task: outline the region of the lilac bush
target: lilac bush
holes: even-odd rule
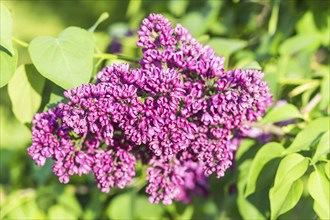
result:
[[[171,204],[173,200],[189,202],[194,194],[202,196],[207,195],[208,177],[214,173],[219,179],[232,164],[233,154],[237,149],[240,137],[244,136],[249,129],[249,123],[256,120],[265,113],[267,107],[273,103],[267,83],[262,80],[264,74],[258,70],[224,70],[224,57],[216,55],[213,49],[208,46],[204,46],[194,39],[187,29],[178,23],[174,29],[171,22],[160,14],[150,14],[142,23],[138,32],[137,46],[142,48],[143,56],[140,62],[140,67],[133,69],[127,64],[107,66],[96,75],[96,82],[70,89],[64,93],[67,102],[58,104],[54,109],[50,109],[46,112],[36,114],[33,120],[33,144],[28,149],[28,153],[38,166],[43,166],[47,158],[51,158],[54,162],[52,169],[62,183],[68,183],[72,175],[76,174],[80,175],[93,173],[98,187],[107,194],[113,187],[125,188],[136,174],[134,168],[138,159],[148,167],[146,192],[150,195],[149,201],[155,203],[162,201],[165,205]]]

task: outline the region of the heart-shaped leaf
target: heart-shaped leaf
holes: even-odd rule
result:
[[[42,75],[55,83],[65,89],[76,87],[82,84],[89,82],[93,67],[93,61],[94,43],[92,34],[85,30],[77,27],[70,27],[61,32],[58,38],[47,37],[45,36],[35,38],[30,44],[28,49],[32,60],[38,70]]]

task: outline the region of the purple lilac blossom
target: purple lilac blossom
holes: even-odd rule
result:
[[[233,155],[240,143],[235,134],[244,135],[248,129],[247,122],[255,121],[265,113],[267,107],[272,104],[272,99],[266,82],[262,81],[263,73],[257,70],[244,70],[238,69],[225,71],[224,66],[224,58],[216,54],[212,48],[200,44],[180,23],[173,28],[171,22],[160,14],[150,14],[142,23],[138,32],[137,46],[142,47],[143,56],[140,61],[140,68],[131,69],[128,64],[107,66],[96,75],[96,83],[92,83],[68,90],[64,94],[68,101],[46,112],[36,114],[33,120],[32,146],[28,148],[28,153],[38,166],[43,166],[48,157],[54,160],[53,171],[62,183],[68,183],[72,175],[93,173],[98,187],[107,194],[114,187],[124,188],[134,177],[136,160],[140,159],[144,165],[148,166],[146,192],[150,195],[149,200],[154,203],[162,201],[164,205],[171,204],[173,200],[190,202],[193,195],[207,196],[208,177],[214,173],[219,179],[233,163]]]

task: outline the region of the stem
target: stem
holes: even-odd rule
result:
[[[313,98],[301,111],[302,114],[305,114],[311,112],[316,105],[321,101],[321,94],[319,93],[317,93]]]
[[[124,56],[125,55],[119,55],[118,53],[118,55],[106,53],[97,53],[99,54],[94,54],[94,58],[109,59],[120,59],[133,62],[138,62],[138,59],[136,59]]]
[[[18,39],[14,37],[12,37],[12,41],[21,46],[25,48],[26,48],[30,45],[28,43],[22,40]]]
[[[279,78],[278,83],[282,84],[293,85],[299,85],[312,82],[317,80],[305,79],[291,79],[283,78]]]
[[[285,135],[285,134],[282,129],[282,128],[273,124],[265,124],[265,125],[257,123],[252,123],[251,125],[254,127],[261,129],[264,132],[269,132],[274,134],[278,136],[282,136]]]
[[[271,16],[269,22],[268,28],[268,32],[270,35],[270,36],[274,35],[274,34],[276,31],[278,20],[279,12],[280,0],[275,0],[272,11]]]
[[[129,57],[122,55],[118,55],[118,58],[124,60],[132,62],[134,62],[138,63],[139,61],[139,59]]]
[[[98,54],[94,54],[94,58],[111,59],[118,59],[118,56],[113,54],[104,53],[100,53]]]

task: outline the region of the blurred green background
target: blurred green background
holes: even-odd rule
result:
[[[40,35],[55,36],[68,26],[78,26],[87,29],[93,25],[102,12],[108,12],[111,16],[98,27],[95,35],[100,50],[116,53],[120,44],[120,53],[135,58],[141,54],[135,45],[136,32],[142,19],[150,13],[162,13],[174,23],[181,22],[201,42],[214,48],[216,53],[226,57],[226,66],[230,68],[251,65],[255,67],[260,65],[265,74],[275,100],[284,100],[296,106],[311,118],[329,114],[329,0],[278,0],[270,1],[264,0],[192,1],[162,1],[158,0],[104,1],[1,1],[12,13],[14,25],[13,36],[27,42]],[[177,203],[167,206],[149,204],[145,195],[143,177],[138,177],[124,190],[112,189],[109,194],[101,193],[91,176],[73,178],[69,185],[60,184],[55,176],[51,172],[51,164],[47,163],[45,167],[37,167],[30,159],[26,151],[31,142],[31,133],[29,125],[23,125],[16,120],[11,110],[11,105],[6,86],[1,89],[1,128],[0,149],[1,153],[0,218],[11,219],[158,219],[234,219],[247,218],[249,210],[241,210],[240,182],[244,175],[239,169],[243,162],[252,158],[261,145],[257,140],[247,139],[242,144],[253,146],[252,151],[242,159],[242,152],[236,155],[236,163],[221,180],[210,178],[211,188],[208,198],[195,198],[192,204]],[[303,198],[296,208],[281,218],[315,218],[311,200]],[[26,48],[15,45],[19,53],[18,65],[31,62]],[[314,97],[320,97],[316,108],[304,110]],[[259,197],[257,202],[261,204],[268,199]],[[113,60],[109,62],[122,62]]]

